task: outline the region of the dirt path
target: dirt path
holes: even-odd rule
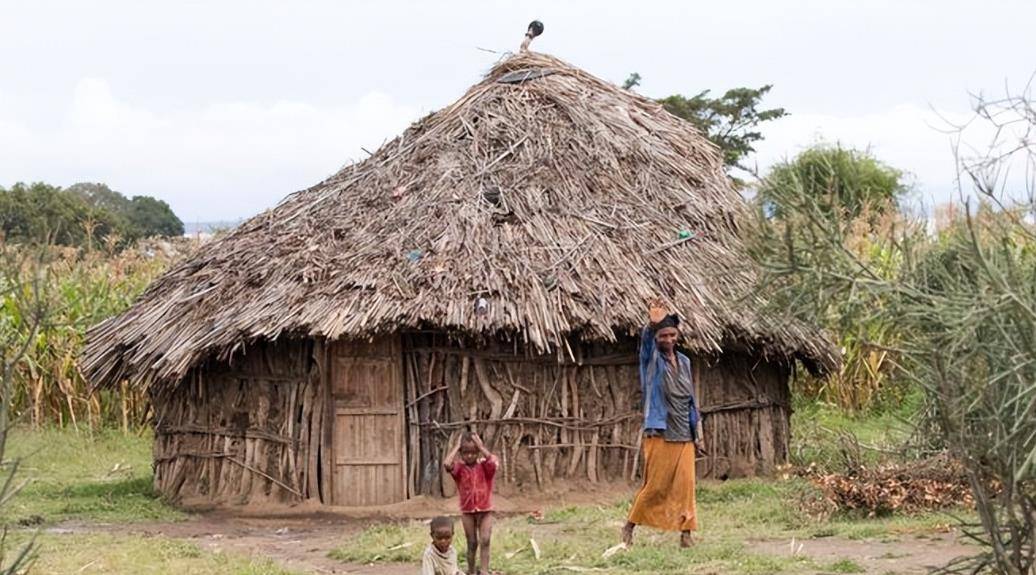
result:
[[[782,541],[768,540],[751,542],[750,546],[754,551],[777,556],[801,555],[810,557],[822,565],[829,565],[842,560],[850,560],[865,570],[865,573],[878,575],[891,574],[911,575],[928,573],[932,568],[944,565],[954,558],[976,554],[976,547],[961,543],[954,532],[899,535],[893,540],[855,540],[833,537],[804,540],[790,540]]]
[[[144,536],[161,536],[189,541],[210,552],[226,552],[244,556],[259,555],[268,557],[284,567],[309,573],[361,574],[395,575],[413,572],[412,566],[377,565],[373,566],[347,565],[327,557],[328,551],[342,545],[349,535],[361,531],[369,522],[351,518],[329,517],[265,517],[242,517],[219,513],[205,513],[181,522],[114,524],[68,522],[47,530],[54,533],[70,533],[103,532]]]

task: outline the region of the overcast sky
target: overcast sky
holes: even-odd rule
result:
[[[185,222],[234,219],[253,215],[294,191],[309,186],[390,139],[423,114],[447,105],[484,74],[503,52],[515,50],[530,19],[542,19],[547,30],[532,46],[617,83],[636,70],[644,78],[638,92],[655,97],[770,83],[775,86],[765,104],[786,108],[792,115],[763,128],[766,138],[754,160],[763,168],[821,139],[868,148],[888,163],[911,173],[920,193],[937,201],[950,197],[955,183],[948,137],[930,127],[940,123],[932,108],[952,118],[966,117],[969,92],[1003,93],[1005,82],[1021,88],[1036,69],[1036,1],[760,1],[428,2],[305,2],[215,1],[197,2],[0,0],[0,187],[20,181],[41,181],[64,186],[81,181],[100,181],[127,195],[149,194],[167,201]]]

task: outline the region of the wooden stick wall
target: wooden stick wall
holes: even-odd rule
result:
[[[469,349],[439,334],[405,334],[403,344],[405,441],[407,453],[407,495],[454,495],[453,482],[441,471],[443,459],[452,441],[469,426],[478,430],[502,461],[497,483],[517,487],[542,487],[558,481],[635,481],[641,470],[640,443],[642,419],[635,341],[617,345],[572,345],[572,354],[560,362],[556,356],[528,357],[513,344],[500,343]],[[190,372],[187,378],[165,395],[155,396],[155,488],[177,500],[234,503],[313,500],[331,503],[332,419],[329,415],[326,347],[322,342],[296,341],[252,344],[230,364],[207,364]],[[714,358],[693,357],[699,399],[706,417],[704,427],[711,455],[698,463],[699,476],[720,478],[767,474],[787,459],[790,415],[787,368],[737,352]]]
[[[321,469],[327,454],[325,438],[325,387],[321,371],[323,346],[312,342],[296,341],[275,344],[261,343],[249,347],[247,352],[228,365],[207,365],[191,371],[187,379],[167,394],[153,397],[155,413],[154,482],[156,490],[177,500],[220,502],[239,504],[261,501],[295,501],[313,498],[329,502],[328,474]]]
[[[540,486],[560,479],[575,478],[591,480],[634,478],[637,471],[637,454],[641,424],[638,404],[639,387],[635,357],[629,352],[576,359],[585,364],[559,363],[555,356],[530,358],[500,344],[488,349],[466,350],[439,337],[410,335],[404,341],[404,370],[407,387],[408,452],[410,456],[410,494],[452,495],[452,481],[443,479],[442,458],[458,435],[470,427],[481,432],[487,444],[501,459],[500,479],[510,484]]]
[[[408,452],[410,456],[409,494],[452,494],[453,484],[440,470],[443,457],[459,433],[470,428],[482,432],[489,447],[501,458],[503,482],[519,485],[538,485],[566,479],[597,481],[635,480],[640,471],[641,405],[635,341],[616,346],[572,345],[572,357],[525,357],[518,348],[501,343],[488,347],[467,348],[434,335],[409,335],[404,340],[404,369],[407,390]],[[711,455],[699,462],[699,475],[720,478],[768,474],[787,459],[790,413],[787,369],[738,352],[716,358],[694,357],[695,375]]]

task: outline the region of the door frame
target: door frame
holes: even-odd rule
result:
[[[335,444],[335,428],[338,422],[334,391],[335,377],[336,352],[344,346],[355,345],[371,347],[380,343],[392,346],[393,350],[385,356],[391,358],[391,365],[399,381],[399,398],[398,413],[400,452],[399,464],[401,492],[402,496],[399,502],[409,500],[408,479],[408,469],[406,403],[406,381],[403,358],[402,337],[398,332],[370,340],[354,339],[341,339],[328,342],[325,362],[327,375],[325,389],[325,421],[329,423],[324,426],[325,443],[329,446],[327,455],[324,459],[324,466],[327,471],[328,496],[326,500],[332,506],[349,506],[341,504],[336,498],[337,491],[336,484],[339,479],[337,460],[338,450]],[[363,357],[361,354],[353,357]]]

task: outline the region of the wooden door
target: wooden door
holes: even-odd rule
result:
[[[399,337],[393,336],[370,342],[339,342],[332,347],[330,356],[334,426],[333,446],[334,458],[333,501],[335,505],[348,506],[380,505],[399,502],[405,499],[405,463],[402,361]]]

